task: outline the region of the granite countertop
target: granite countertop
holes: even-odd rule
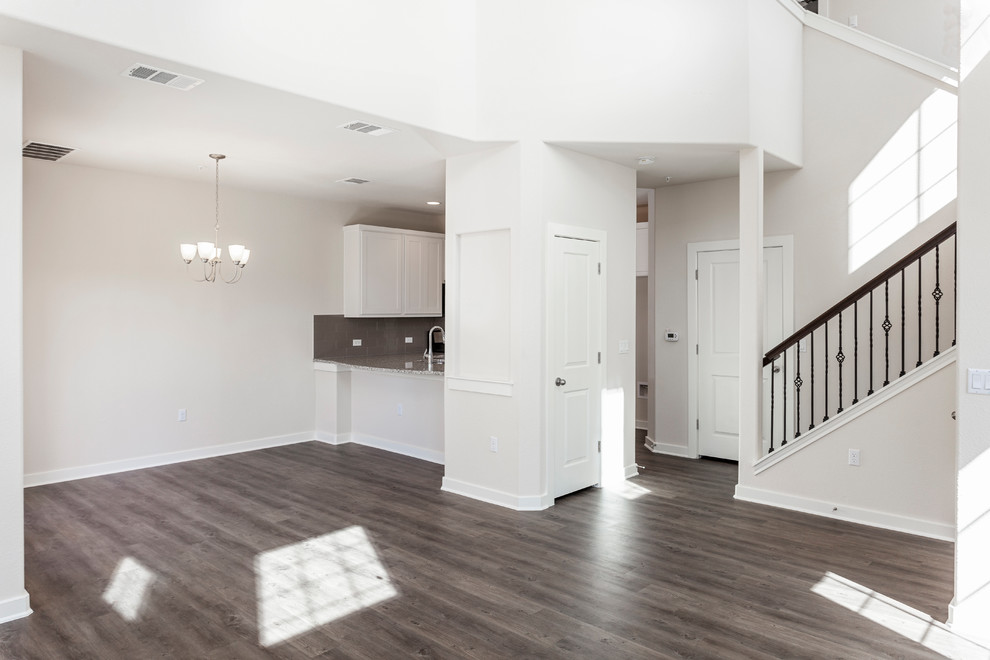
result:
[[[399,355],[365,356],[322,358],[314,359],[314,364],[338,365],[358,369],[390,373],[411,374],[418,374],[434,376],[444,376],[444,364],[438,364],[435,359],[432,370],[428,369],[427,362],[422,354],[404,354]]]

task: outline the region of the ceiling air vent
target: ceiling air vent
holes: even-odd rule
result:
[[[135,64],[122,72],[121,76],[142,80],[177,89],[187,91],[201,84],[204,80],[193,77],[142,64]]]
[[[337,127],[339,128],[374,136],[382,136],[396,131],[396,130],[367,122],[355,120]]]
[[[70,153],[75,149],[66,147],[35,142],[27,142],[22,149],[22,153],[23,157],[38,159],[55,162]]]
[[[355,185],[364,184],[370,181],[365,179],[354,177],[348,177],[350,178],[341,179],[336,181],[337,183],[350,184]]]

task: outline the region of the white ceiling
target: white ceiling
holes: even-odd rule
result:
[[[60,162],[191,180],[213,181],[213,162],[207,154],[223,153],[228,156],[221,166],[221,182],[226,185],[261,188],[303,196],[430,213],[443,213],[443,207],[426,206],[426,201],[444,200],[444,158],[490,146],[432,132],[401,123],[148,56],[135,52],[0,17],[0,42],[24,49],[24,139],[76,148]],[[640,144],[559,143],[564,147],[636,168],[638,186],[648,188],[733,176],[738,170],[736,149]],[[188,92],[125,77],[120,74],[138,62],[206,80]],[[396,133],[377,137],[342,130],[337,126],[357,119],[396,128]],[[371,181],[360,186],[334,183],[349,176]],[[640,166],[636,160],[645,154],[656,158],[654,165]]]

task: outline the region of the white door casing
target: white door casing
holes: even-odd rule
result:
[[[696,457],[700,455],[736,460],[739,456],[738,433],[738,244],[735,240],[689,245],[689,402],[688,455]],[[793,330],[792,237],[766,237],[764,253],[764,343],[766,347],[775,345]],[[764,378],[764,400],[768,395],[769,382]],[[768,427],[769,419],[764,419],[764,427]]]
[[[602,277],[600,271],[601,244],[597,241],[553,235],[551,239],[548,281],[548,333],[549,377],[551,381],[549,430],[553,470],[552,495],[558,497],[599,483],[601,471],[600,439],[601,433],[602,365]]]

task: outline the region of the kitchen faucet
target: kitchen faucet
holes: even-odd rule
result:
[[[444,343],[446,342],[443,328],[437,325],[432,327],[428,332],[428,344],[427,348],[424,352],[424,358],[426,358],[428,362],[428,366],[431,370],[432,368],[434,354],[433,353],[434,343],[433,341],[434,331],[439,330],[441,333],[441,338]]]

